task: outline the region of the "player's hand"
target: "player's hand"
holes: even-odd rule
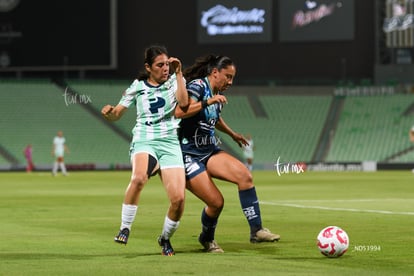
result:
[[[102,115],[106,116],[110,114],[114,108],[114,106],[110,105],[106,105],[102,108],[101,113]]]
[[[233,139],[240,147],[249,145],[249,144],[245,137],[242,135],[238,133],[235,133],[232,138],[233,138]]]
[[[181,62],[178,58],[172,57],[171,56],[168,60],[168,61],[170,65],[170,66],[176,74],[182,72],[182,66]]]
[[[216,103],[222,103],[227,104],[227,98],[223,95],[217,94],[215,95],[211,98],[208,100],[210,105]]]
[[[111,117],[113,116],[112,112],[114,108],[114,106],[110,105],[106,105],[102,108],[101,113],[106,120],[111,121],[112,118]]]

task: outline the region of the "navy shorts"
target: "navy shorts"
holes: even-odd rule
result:
[[[183,155],[184,163],[186,178],[187,180],[191,179],[201,173],[205,171],[206,171],[206,166],[208,161],[210,157],[222,150],[218,147],[216,147],[211,151],[203,153],[196,153],[198,154],[183,151]]]

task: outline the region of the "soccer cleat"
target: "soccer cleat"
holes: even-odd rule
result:
[[[253,236],[251,236],[250,241],[251,243],[270,242],[279,241],[280,239],[280,235],[271,233],[269,229],[265,228],[263,228],[256,232],[257,233]]]
[[[200,238],[199,240],[200,244],[204,247],[205,252],[210,253],[224,253],[224,250],[219,246],[215,240],[209,241],[202,241]]]
[[[159,244],[162,248],[162,255],[165,256],[171,256],[175,255],[174,249],[173,249],[169,240],[170,239],[165,239],[160,236],[158,239],[158,242]]]
[[[118,243],[125,244],[125,245],[127,244],[130,231],[128,228],[123,228],[125,229],[120,230],[117,236],[115,236],[114,241]]]

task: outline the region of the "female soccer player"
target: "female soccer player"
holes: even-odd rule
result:
[[[23,152],[24,155],[26,160],[26,172],[32,172],[33,168],[34,170],[33,155],[33,148],[31,144],[28,144],[25,148]]]
[[[64,156],[65,152],[69,153],[69,149],[66,145],[66,140],[64,136],[62,131],[58,131],[57,136],[55,136],[53,140],[52,155],[53,156],[55,157],[55,161],[53,165],[52,171],[52,175],[55,176],[57,173],[59,167],[60,167],[63,175],[67,175],[67,172],[66,167],[64,161]]]
[[[176,108],[176,116],[184,119],[180,123],[179,135],[185,166],[187,182],[186,187],[207,205],[202,211],[201,219],[202,225],[202,231],[199,237],[199,241],[207,252],[214,252],[218,253],[223,251],[214,239],[216,225],[224,204],[223,196],[213,181],[213,178],[225,180],[238,185],[239,197],[242,209],[250,227],[250,239],[251,243],[279,241],[280,235],[271,233],[268,229],[262,227],[259,203],[251,173],[242,162],[219,148],[215,135],[215,128],[229,135],[240,146],[247,143],[246,139],[241,135],[235,132],[228,126],[220,115],[223,105],[228,102],[222,92],[231,86],[236,73],[236,67],[230,58],[223,56],[207,55],[196,59],[195,63],[183,72],[187,82],[187,88],[190,98],[190,103],[187,109]]]
[[[245,136],[247,143],[247,145],[244,145],[242,146],[243,154],[244,157],[246,162],[245,164],[247,168],[251,171],[253,170],[254,149],[254,142],[250,134],[248,134]]]
[[[137,120],[133,132],[133,138],[131,143],[130,152],[132,167],[132,175],[123,200],[120,231],[115,237],[115,243],[127,244],[132,225],[136,215],[141,192],[150,177],[159,171],[160,176],[170,201],[170,205],[164,221],[164,225],[158,242],[162,249],[162,255],[169,256],[176,254],[169,240],[178,227],[184,210],[185,190],[185,174],[181,151],[177,136],[177,130],[180,120],[174,117],[174,110],[178,104],[182,109],[188,105],[188,94],[185,87],[185,81],[183,77],[181,61],[173,57],[169,57],[166,48],[161,46],[151,46],[145,50],[144,65],[145,69],[124,93],[118,105],[105,105],[101,112],[106,120],[115,121],[121,118],[126,109],[136,104],[137,112]],[[169,75],[172,68],[173,75]]]

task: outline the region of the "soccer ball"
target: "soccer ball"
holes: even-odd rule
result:
[[[342,256],[347,250],[349,246],[349,239],[347,234],[344,230],[337,226],[328,226],[320,231],[317,237],[317,245],[320,252],[324,255],[331,258],[338,257]]]

